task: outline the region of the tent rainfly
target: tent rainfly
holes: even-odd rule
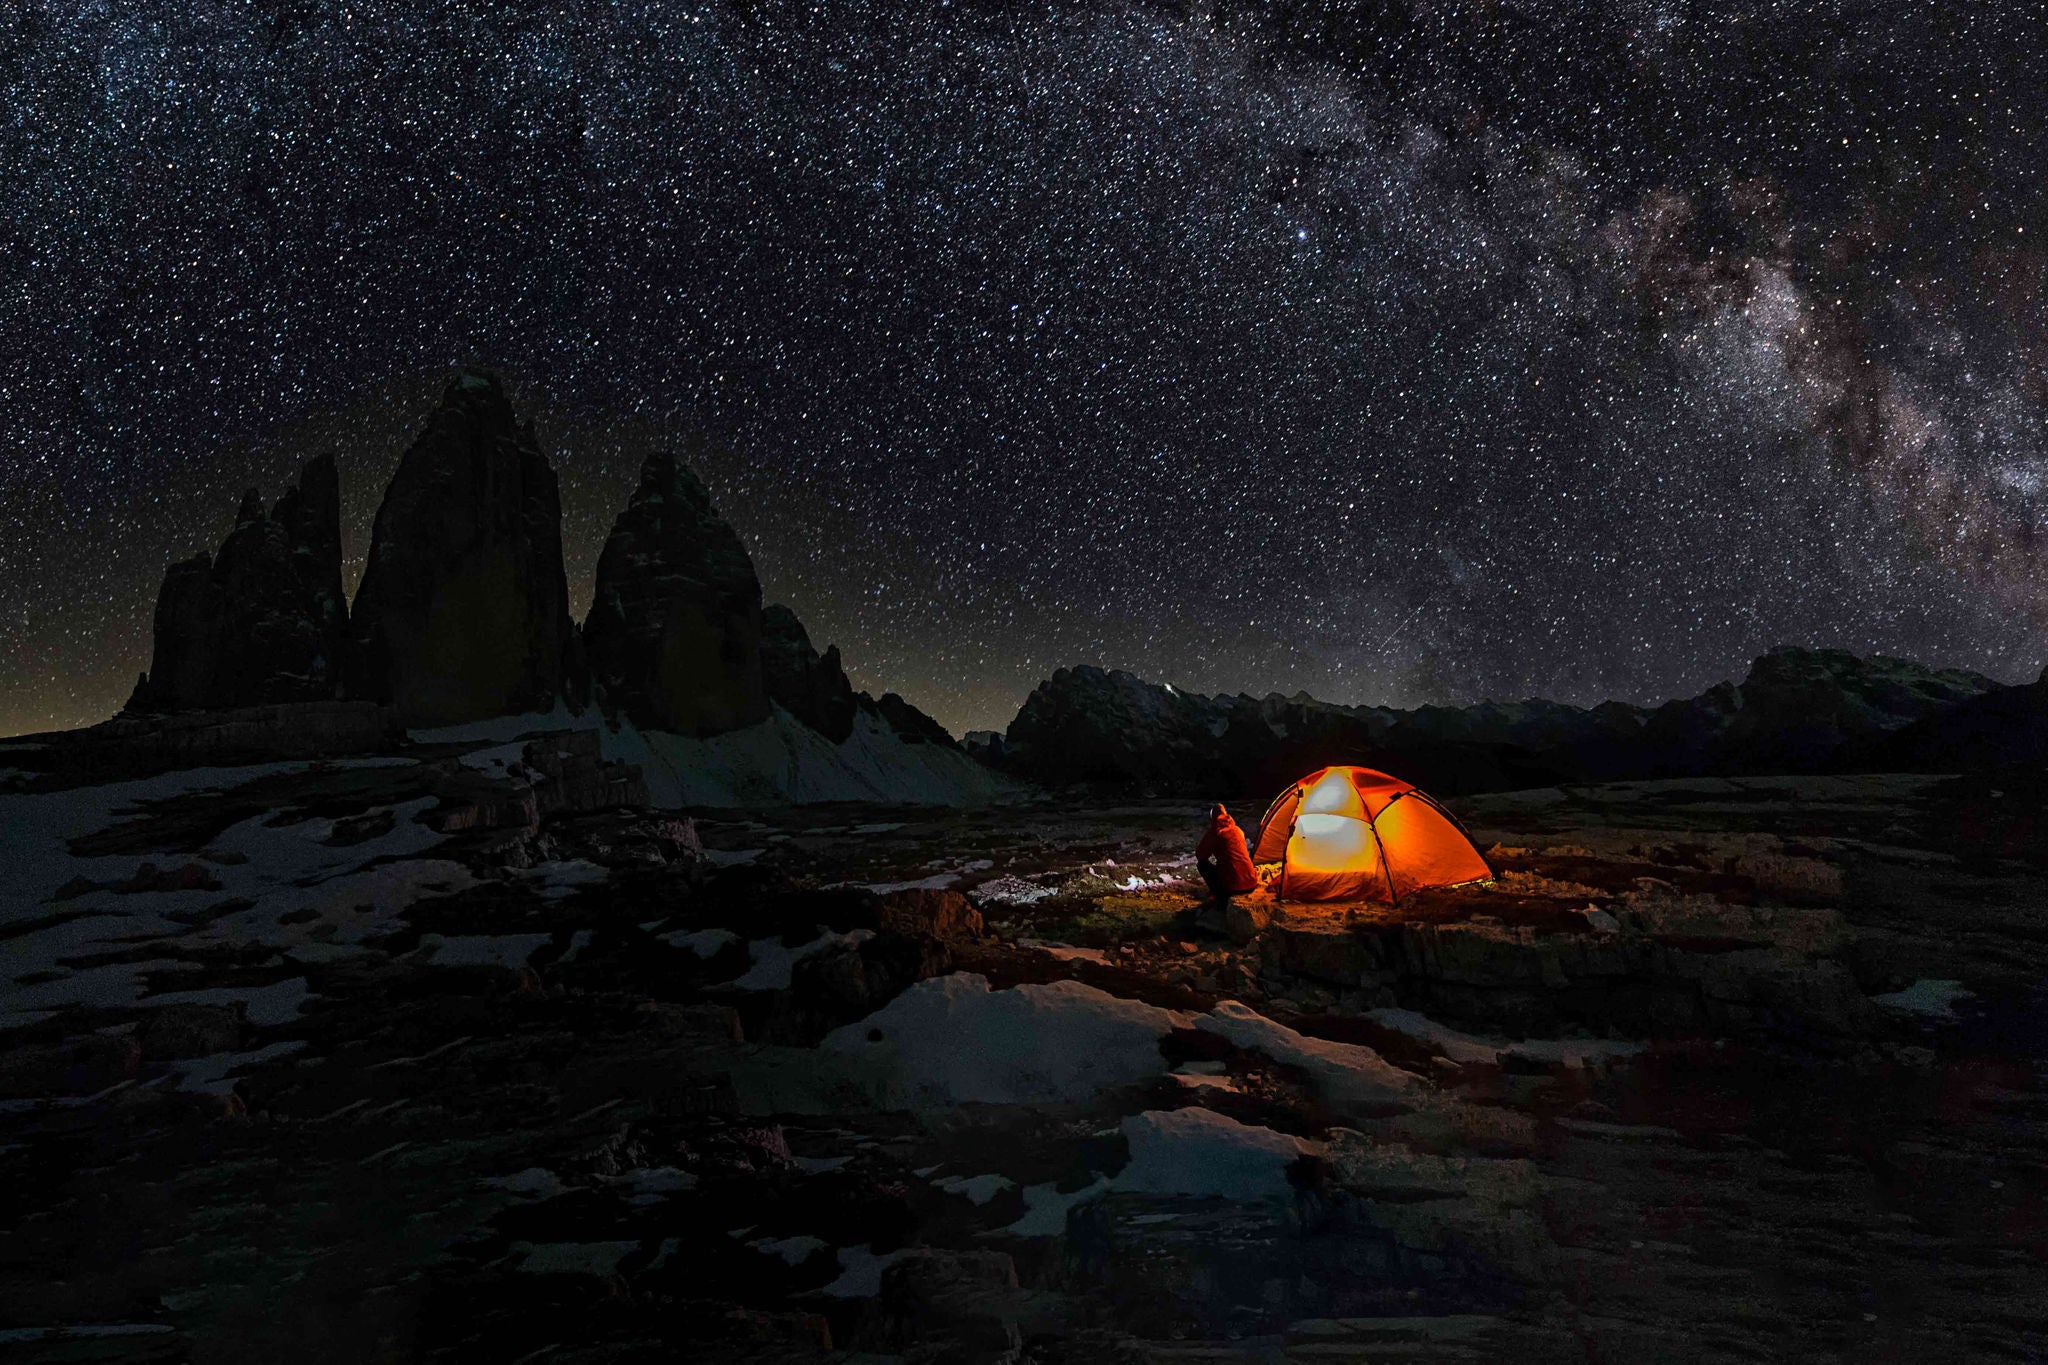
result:
[[[1254,852],[1255,862],[1281,864],[1276,896],[1296,901],[1371,900],[1394,903],[1415,890],[1489,879],[1493,871],[1451,815],[1426,794],[1409,783],[1369,768],[1341,766],[1316,770],[1281,792],[1266,811]]]

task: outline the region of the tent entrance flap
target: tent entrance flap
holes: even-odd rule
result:
[[[1287,844],[1281,896],[1315,900],[1366,898],[1384,894],[1390,884],[1371,822],[1361,817],[1306,813],[1297,816]]]

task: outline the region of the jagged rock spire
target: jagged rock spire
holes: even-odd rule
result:
[[[580,649],[568,614],[558,481],[530,426],[519,423],[503,383],[494,374],[465,370],[450,384],[424,430],[403,456],[376,516],[368,562],[355,604],[352,694],[390,703],[410,725],[437,725],[549,709],[561,700],[580,705]]]
[[[255,489],[244,494],[234,527],[216,555],[201,555],[171,565],[164,578],[154,615],[152,666],[139,681],[127,708],[132,711],[178,711],[333,698],[340,687],[347,637],[347,608],[341,580],[338,480],[331,455],[309,461],[297,487],[287,491],[266,516]]]
[[[583,630],[592,675],[608,707],[643,727],[706,737],[755,724],[768,717],[771,705],[763,677],[761,589],[751,558],[732,527],[715,511],[706,488],[677,451],[659,451],[645,459],[634,494],[617,519],[598,561],[593,604]],[[690,444],[689,454],[701,453],[700,438]]]

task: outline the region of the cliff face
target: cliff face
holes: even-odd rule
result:
[[[583,630],[591,670],[607,708],[621,711],[640,726],[703,738],[757,723],[768,718],[770,690],[764,681],[762,592],[750,556],[731,526],[716,512],[702,483],[675,452],[660,452],[645,460],[636,490],[614,525],[598,562],[594,600]]]
[[[568,614],[557,479],[528,426],[519,424],[500,380],[472,371],[451,384],[423,433],[405,453],[377,513],[368,562],[355,605],[353,695],[390,703],[408,725],[440,725],[552,708],[559,701],[581,704],[581,648]]]
[[[767,608],[763,616],[762,665],[766,688],[772,700],[811,728],[839,743],[852,733],[859,700],[844,671],[839,650],[833,645],[820,657],[801,622],[788,607],[777,604]]]
[[[496,376],[469,370],[450,384],[384,492],[353,614],[343,591],[338,479],[331,457],[317,458],[267,514],[251,491],[220,550],[170,565],[155,605],[153,661],[126,708],[132,714],[229,710],[269,704],[346,700],[388,705],[400,726],[430,727],[586,704],[593,679],[606,710],[645,729],[704,739],[764,723],[777,705],[833,743],[846,743],[865,709],[905,742],[952,745],[946,730],[893,692],[878,701],[852,688],[835,646],[820,654],[788,607],[762,608],[760,582],[747,549],[678,452],[651,455],[599,558],[592,608],[580,632],[569,618],[557,476]]]
[[[342,586],[338,482],[332,457],[322,456],[308,463],[297,486],[287,491],[266,515],[253,490],[246,494],[234,528],[216,553],[173,564],[166,574],[154,613],[152,663],[126,706],[130,712],[171,712],[333,699],[341,687],[348,644],[348,613]]]
[[[1542,701],[1399,710],[1332,705],[1306,696],[1206,697],[1089,666],[1058,671],[1028,698],[999,746],[1002,765],[1049,784],[1096,782],[1184,792],[1258,792],[1329,763],[1372,765],[1444,793],[1659,776],[1821,772],[1868,766],[1883,755],[1933,766],[1944,716],[1974,734],[1994,726],[1991,717],[2032,711],[2025,704],[1993,702],[2011,691],[1980,675],[1828,650],[1780,649],[1759,658],[1741,684],[1723,683],[1650,711],[1612,701],[1590,709]],[[1903,732],[1913,741],[1885,747],[1886,737]]]

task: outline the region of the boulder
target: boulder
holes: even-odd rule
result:
[[[1015,1360],[1021,1355],[1022,1337],[1017,1318],[1022,1299],[1013,1260],[1008,1254],[994,1251],[961,1251],[916,1247],[900,1254],[882,1273],[871,1336],[874,1345],[899,1349],[905,1362],[999,1362]]]
[[[320,456],[307,464],[299,481],[266,514],[253,489],[246,493],[234,527],[216,554],[174,563],[166,573],[153,619],[154,644],[151,671],[140,678],[125,710],[135,713],[241,708],[262,704],[333,699],[342,685],[348,638],[347,606],[342,585],[338,478],[332,456]]]
[[[674,451],[648,456],[627,507],[619,515],[599,559],[593,603],[583,631],[590,666],[606,706],[644,727],[701,738],[758,724],[769,716],[769,693],[763,678],[761,589],[750,556],[731,526],[717,513],[703,484]]]
[[[889,892],[880,897],[876,907],[876,922],[879,930],[910,936],[952,940],[979,938],[985,932],[981,913],[960,892],[919,888]]]
[[[946,974],[953,967],[949,946],[936,939],[883,931],[855,945],[804,957],[793,964],[790,987],[779,993],[763,1028],[765,1041],[812,1046],[835,1028],[871,1016],[919,981]]]
[[[1224,932],[1235,942],[1241,945],[1250,943],[1266,931],[1274,915],[1270,906],[1233,899],[1224,909]]]
[[[593,729],[560,732],[527,743],[522,750],[522,763],[530,782],[539,815],[543,818],[560,813],[586,813],[601,810],[649,805],[649,795],[641,769],[635,764],[607,761],[602,756],[600,735]],[[686,837],[694,843],[696,835],[692,824]]]
[[[836,645],[819,656],[800,621],[788,607],[777,604],[767,607],[762,615],[761,664],[765,687],[774,702],[806,725],[835,742],[843,742],[851,735],[860,700],[846,677]]]
[[[443,833],[503,828],[535,834],[547,817],[647,805],[650,797],[639,766],[603,760],[599,735],[593,729],[550,733],[523,745],[520,759],[498,776],[448,760],[435,766],[429,779],[438,804],[423,817],[426,824]],[[693,825],[687,837],[696,838]]]
[[[241,1007],[189,1003],[163,1006],[146,1011],[135,1033],[143,1056],[151,1061],[200,1057],[236,1051],[241,1047],[244,1029],[244,1011]]]
[[[581,652],[568,613],[556,474],[528,426],[518,422],[502,382],[493,375],[465,371],[448,388],[421,434],[403,455],[376,516],[368,560],[355,604],[351,694],[390,703],[408,726],[446,725],[502,715],[551,710],[558,702],[581,705]]]
[[[51,1045],[20,1046],[0,1053],[0,1098],[28,1098],[61,1094],[84,1095],[97,1093],[135,1076],[142,1052],[133,1038],[86,1034]]]

